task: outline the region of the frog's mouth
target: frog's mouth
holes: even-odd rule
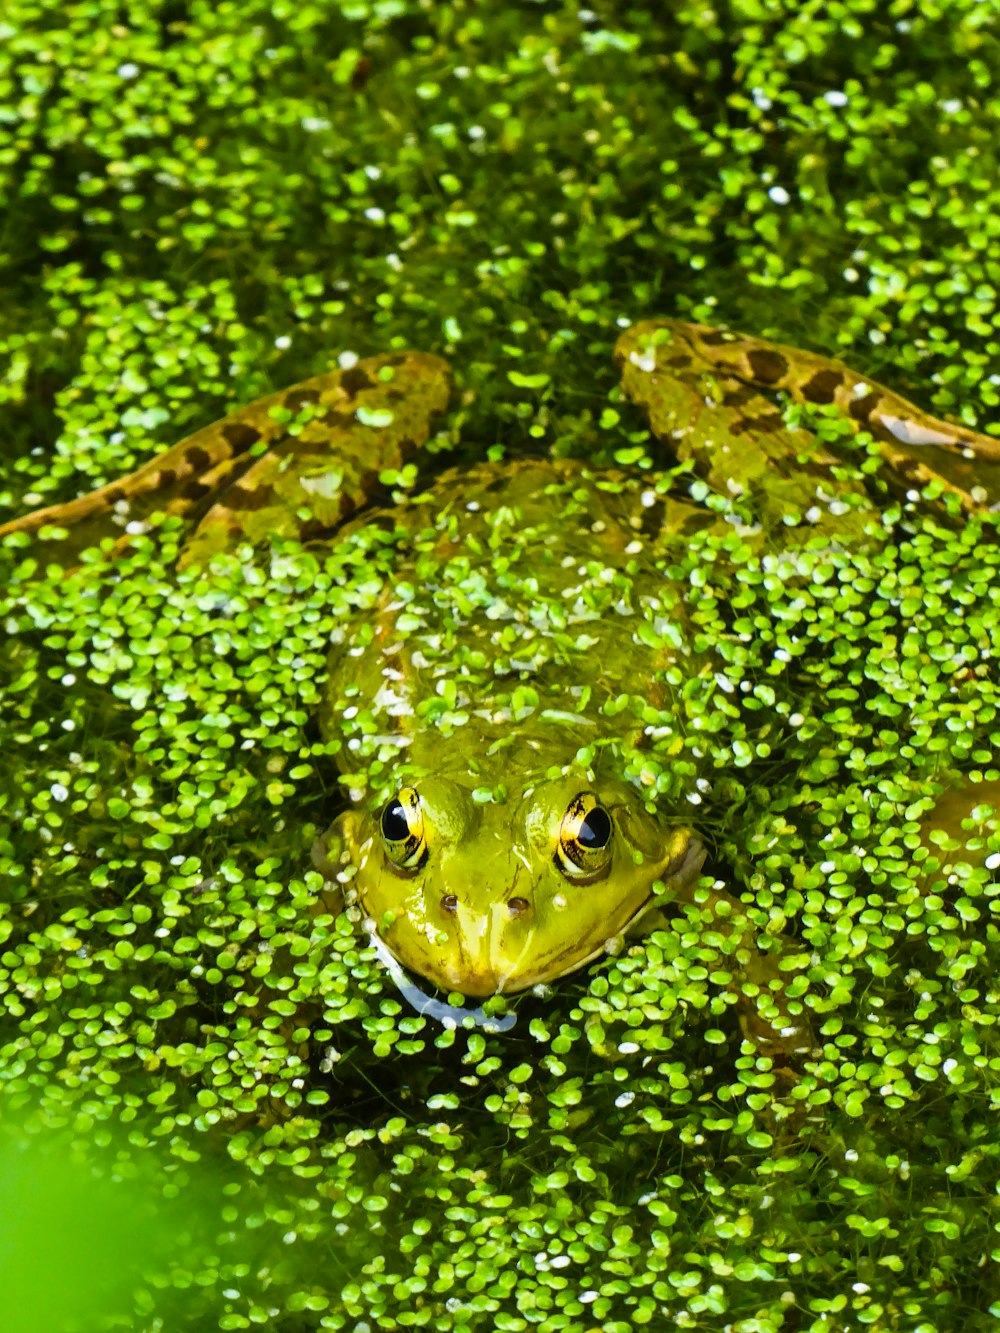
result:
[[[690,838],[682,852],[662,868],[660,875],[629,916],[609,935],[602,933],[585,953],[564,948],[561,954],[550,954],[532,959],[530,968],[521,969],[516,959],[497,980],[495,995],[527,990],[537,985],[557,980],[583,967],[605,954],[613,955],[620,951],[624,939],[638,924],[660,895],[654,890],[657,882],[668,888],[685,888],[696,878],[705,857],[704,849],[697,838]],[[369,919],[366,924],[375,952],[392,977],[403,998],[419,1013],[430,1017],[448,1027],[473,1025],[494,1032],[507,1031],[516,1024],[516,1015],[512,1012],[496,1015],[488,1014],[482,1005],[475,1008],[453,1005],[427,994],[413,979],[377,932],[374,921]],[[526,943],[522,958],[530,954],[531,940]],[[511,979],[516,983],[508,990]]]
[[[508,1031],[517,1023],[516,1013],[510,1011],[499,1015],[488,1015],[481,1004],[474,1009],[450,1004],[426,993],[414,982],[374,929],[374,923],[370,923],[368,928],[372,945],[378,958],[386,968],[403,997],[418,1014],[425,1015],[441,1023],[444,1027],[453,1029],[459,1026],[467,1026],[467,1020],[471,1020],[471,1024],[492,1033]]]

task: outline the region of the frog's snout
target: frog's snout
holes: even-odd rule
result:
[[[489,903],[485,909],[461,902],[455,895],[445,894],[441,900],[441,907],[454,941],[452,988],[469,996],[480,997],[522,988],[523,963],[535,934],[531,905],[524,897],[514,896]],[[518,979],[514,986],[509,986],[512,978]]]

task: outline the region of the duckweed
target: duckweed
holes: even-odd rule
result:
[[[712,858],[764,940],[788,939],[786,1002],[810,1014],[818,1047],[795,1082],[741,1034],[732,988],[740,943],[692,907],[644,941],[518,1004],[512,1033],[441,1029],[409,1011],[347,916],[317,915],[308,850],[365,758],[320,738],[314,718],[330,636],[368,607],[393,564],[389,532],[315,552],[291,546],[218,559],[209,575],[174,570],[179,530],[169,521],[67,574],[12,538],[0,578],[0,1079],[13,1156],[47,1163],[23,1230],[38,1238],[16,1288],[38,1327],[169,1328],[597,1330],[979,1329],[996,1323],[998,1022],[996,762],[1000,570],[995,516],[961,518],[944,502],[888,493],[865,542],[753,551],[737,530],[678,541],[666,565],[708,669],[675,681],[671,707],[654,708],[637,685],[614,705],[647,726],[648,746],[619,746],[621,768],[703,830]],[[650,312],[725,323],[844,355],[938,410],[983,428],[997,408],[996,133],[989,106],[998,52],[988,4],[956,3],[635,7],[381,3],[159,7],[14,3],[0,17],[0,164],[6,196],[0,504],[12,513],[90,489],[228,409],[349,355],[410,346],[449,350],[462,383],[455,410],[433,448],[463,458],[536,451],[623,463],[738,519],[740,505],[663,462],[609,366],[616,330]],[[925,823],[937,797],[961,779],[983,791],[936,833]],[[484,568],[437,570],[469,602],[495,595]],[[137,1253],[116,1224],[152,1204],[163,1221]],[[55,1226],[68,1189],[97,1244]],[[850,466],[883,483],[863,441]],[[113,1249],[129,1281],[104,1281]]]

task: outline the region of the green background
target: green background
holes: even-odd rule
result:
[[[929,892],[918,820],[958,773],[993,780],[998,581],[994,519],[940,526],[930,506],[910,505],[873,552],[834,554],[806,594],[783,566],[709,569],[696,548],[677,566],[711,640],[729,605],[754,633],[723,671],[737,691],[698,699],[723,802],[708,821],[739,889],[809,953],[808,996],[823,1049],[797,1090],[809,1122],[791,1141],[773,1132],[772,1073],[740,1039],[718,948],[689,922],[524,1004],[513,1034],[446,1033],[409,1013],[347,926],[309,922],[308,843],[337,803],[335,768],[310,719],[331,629],[363,603],[371,571],[289,554],[267,576],[235,562],[209,582],[172,577],[169,530],[107,569],[46,570],[14,539],[0,571],[1,1114],[10,1137],[0,1184],[0,1270],[5,1329],[569,1329],[986,1329],[994,1326],[999,993],[993,882],[968,864]],[[0,13],[1,516],[88,491],[240,403],[324,369],[340,355],[419,346],[453,358],[462,395],[449,442],[468,452],[644,453],[640,416],[618,401],[609,350],[622,323],[655,314],[718,322],[842,356],[939,412],[983,429],[998,406],[998,15],[993,1],[674,4],[288,3],[9,4]],[[771,753],[768,717],[782,718],[785,762],[753,766]],[[300,1015],[323,1000],[310,1044]],[[980,811],[969,839],[993,838]]]

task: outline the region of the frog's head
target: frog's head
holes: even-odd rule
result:
[[[649,811],[639,793],[627,784],[592,780],[582,773],[537,782],[503,803],[475,800],[471,785],[433,776],[399,789],[376,814],[345,812],[326,836],[325,867],[332,870],[336,848],[362,909],[400,963],[444,989],[472,996],[518,991],[562,976],[592,959],[644,915],[657,883],[687,885],[696,875],[704,855],[691,829],[668,825]]]

